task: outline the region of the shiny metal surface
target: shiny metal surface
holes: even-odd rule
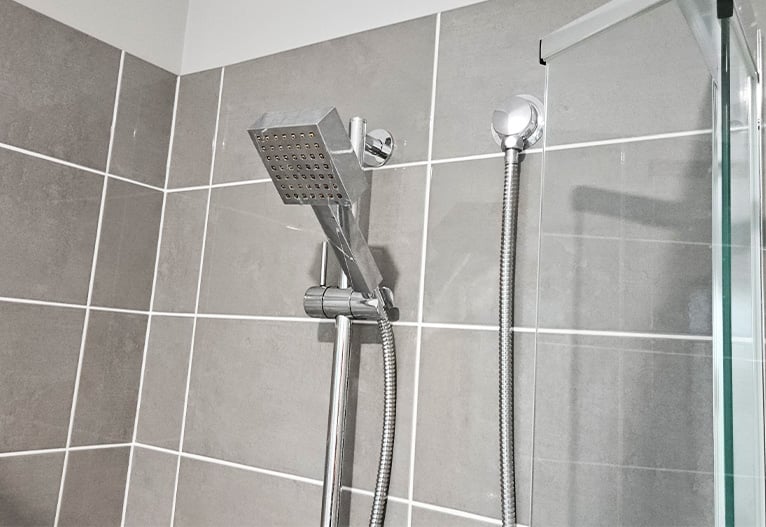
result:
[[[315,214],[334,252],[341,267],[348,277],[354,289],[370,297],[382,282],[382,276],[359,225],[350,206],[343,206],[332,203],[320,206],[316,205],[312,206]]]
[[[536,143],[542,136],[544,125],[544,108],[542,102],[535,97],[528,95],[517,95],[507,100],[504,105],[493,112],[491,129],[494,140],[506,151],[510,148],[522,150]]]
[[[365,138],[365,148],[363,160],[363,166],[371,168],[377,168],[383,166],[389,161],[394,149],[394,139],[389,131],[382,129],[376,129],[367,134]]]
[[[383,422],[379,460],[370,519],[369,523],[370,527],[382,527],[384,524],[392,464],[395,435],[397,374],[396,369],[396,350],[393,330],[389,320],[384,316],[378,320],[378,327],[381,340],[384,369],[384,405]]]
[[[533,144],[543,135],[544,117],[542,102],[532,96],[522,95],[513,97],[492,114],[492,134],[505,153],[505,174],[503,196],[499,275],[499,426],[501,517],[503,527],[514,527],[516,523],[516,508],[513,421],[514,417],[513,396],[513,329],[515,257],[520,170],[519,155],[524,149]]]
[[[321,517],[321,527],[334,527],[339,525],[339,509],[341,500],[344,432],[347,403],[348,368],[351,333],[351,319],[343,314],[336,317],[336,334],[335,338],[326,446]],[[336,249],[338,241],[346,239],[349,234],[349,228],[355,228],[360,237],[361,233],[352,211],[356,204],[351,202],[344,206],[314,206],[314,211],[320,221],[331,245]],[[349,124],[349,142],[352,152],[355,157],[362,152],[366,123],[363,118],[353,117]],[[349,289],[350,276],[346,271],[346,267],[342,265],[344,271],[339,279],[339,291]],[[323,220],[322,213],[336,211],[339,215],[335,224]],[[340,263],[347,259],[346,253],[335,251]],[[329,237],[327,226],[336,228],[335,239]]]
[[[320,275],[319,284],[321,286],[327,285],[328,258],[329,254],[329,245],[327,240],[322,242],[321,251]]]
[[[519,166],[515,150],[509,148],[505,153],[505,181],[503,195],[503,205],[501,239],[499,291],[499,391],[500,395],[499,422],[500,434],[501,514],[504,527],[514,527],[516,523],[514,443],[513,418],[514,414],[513,401],[513,303],[519,178]]]
[[[345,419],[345,414],[347,406],[347,392],[351,329],[351,321],[349,317],[339,315],[336,319],[336,332],[334,345],[330,403],[327,434],[322,498],[321,527],[334,527],[339,525],[338,521],[341,496],[341,482],[343,458],[343,443]],[[341,287],[346,285],[345,280],[341,280]]]
[[[357,155],[364,151],[366,122],[360,118],[351,119],[352,130],[359,130],[356,147],[347,135],[335,108],[288,113],[272,112],[261,115],[248,132],[284,204],[310,204],[343,270],[351,281],[354,289],[370,297],[382,282],[382,276],[352,210],[352,206],[369,187]]]
[[[350,288],[341,289],[336,287],[316,286],[309,288],[304,295],[304,310],[308,316],[315,318],[334,318],[339,315],[347,316],[359,320],[378,320],[381,316],[381,312],[387,313],[385,304],[393,304],[393,295],[389,289],[384,287],[380,289],[381,295],[370,298]],[[398,316],[398,311],[394,309],[393,313]],[[380,306],[382,301],[384,305]]]
[[[248,131],[249,135],[282,199],[285,204],[299,204],[328,205],[334,203],[349,206],[363,195],[368,186],[358,158],[354,151],[344,126],[335,107],[291,113],[271,112],[261,115]]]
[[[355,216],[356,203],[369,187],[360,160],[369,150],[376,167],[384,164],[391,155],[394,140],[382,133],[367,137],[365,120],[358,117],[351,119],[347,137],[335,108],[294,113],[269,113],[262,115],[248,132],[285,204],[310,204],[343,270],[338,287],[326,287],[327,270],[326,247],[323,247],[320,286],[309,288],[304,295],[304,308],[310,316],[336,318],[336,326],[326,447],[321,517],[321,527],[338,526],[343,460],[343,447],[352,318],[377,319],[383,346],[384,372],[384,418],[379,465],[370,524],[382,526],[385,514],[393,450],[396,403],[396,367],[394,338],[388,315],[397,315],[391,291],[381,286],[382,277]]]

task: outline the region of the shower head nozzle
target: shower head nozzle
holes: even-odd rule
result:
[[[327,205],[333,203],[348,206],[363,194],[367,185],[359,159],[353,149],[345,128],[336,109],[332,107],[291,113],[283,112],[269,112],[260,116],[248,132],[272,180],[285,204]]]

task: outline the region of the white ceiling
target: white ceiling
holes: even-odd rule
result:
[[[481,0],[388,0],[382,2],[347,0],[123,0],[16,0],[23,4],[106,42],[175,73],[189,73],[254,58],[345,35],[479,2]]]

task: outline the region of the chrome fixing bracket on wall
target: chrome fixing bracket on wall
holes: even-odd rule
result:
[[[307,315],[314,318],[327,318],[331,319],[341,315],[360,320],[378,320],[383,313],[392,321],[398,320],[399,311],[394,305],[393,293],[386,287],[379,287],[380,294],[370,298],[350,288],[344,288],[321,286],[316,286],[308,289],[304,296],[304,309]]]

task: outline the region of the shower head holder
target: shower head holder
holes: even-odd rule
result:
[[[521,152],[537,142],[542,136],[544,125],[544,115],[543,106],[540,100],[530,95],[518,95],[511,98],[493,112],[491,130],[496,143],[501,146],[503,151],[512,150]]]

